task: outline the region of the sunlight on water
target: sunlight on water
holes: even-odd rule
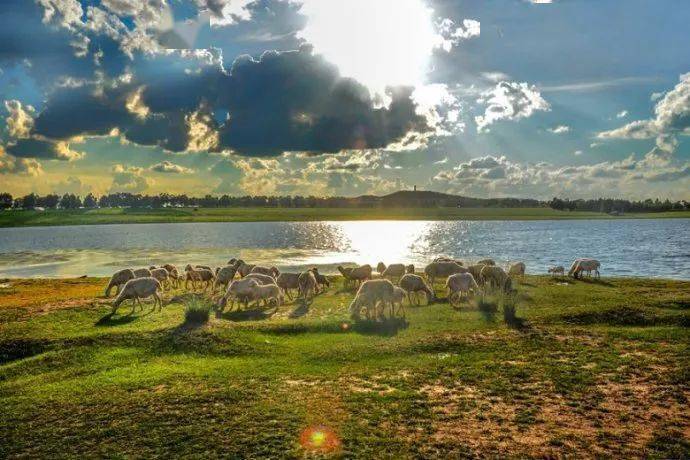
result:
[[[412,263],[420,269],[436,256],[445,255],[469,261],[490,257],[503,265],[515,260],[524,260],[530,273],[544,273],[549,265],[568,265],[575,257],[597,257],[602,263],[602,273],[609,275],[690,278],[690,219],[669,219],[660,220],[546,221],[387,221],[152,224],[108,225],[60,227],[0,228],[0,277],[68,277],[85,275],[105,276],[125,267],[133,268],[170,263],[180,266],[190,263],[219,266],[235,256],[259,265],[275,265],[282,271],[298,271],[314,266],[319,267],[323,273],[335,273],[338,264]]]

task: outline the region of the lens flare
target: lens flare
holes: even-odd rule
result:
[[[313,426],[305,429],[300,436],[300,443],[303,448],[310,451],[325,452],[332,452],[336,450],[340,447],[340,441],[336,434],[329,428],[325,426]]]

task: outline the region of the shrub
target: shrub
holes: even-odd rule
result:
[[[200,324],[208,322],[210,316],[210,312],[212,307],[211,304],[203,300],[196,298],[191,298],[185,302],[185,323],[189,323]]]
[[[501,303],[505,322],[510,325],[516,325],[519,321],[516,315],[517,303],[517,299],[515,295],[508,294],[504,294],[501,298],[500,303]]]

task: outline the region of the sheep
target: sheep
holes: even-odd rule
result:
[[[195,268],[199,270],[199,269],[208,270],[212,272],[214,271],[210,266],[202,265],[195,265]]]
[[[597,278],[601,277],[598,269],[600,266],[600,262],[595,259],[581,258],[575,260],[572,265],[567,276],[571,276],[577,279],[579,274],[585,271],[591,276],[591,272],[594,271]]]
[[[421,276],[413,274],[406,274],[400,279],[399,286],[406,292],[409,302],[412,303],[410,294],[414,294],[416,304],[419,304],[418,292],[424,292],[427,298],[427,302],[430,303],[435,300],[435,295],[433,291],[424,280]]]
[[[215,280],[213,288],[213,291],[215,291],[217,287],[221,287],[226,288],[229,284],[234,279],[236,272],[235,267],[228,265],[217,270],[215,274]]]
[[[383,273],[386,269],[386,265],[382,262],[379,262],[377,265],[376,270],[378,273],[383,274]]]
[[[368,264],[357,267],[348,269],[346,269],[341,266],[336,267],[344,277],[346,282],[350,281],[355,283],[355,285],[359,284],[364,281],[371,279],[372,271],[372,267]]]
[[[392,264],[385,268],[383,272],[381,273],[383,278],[392,279],[398,279],[402,277],[406,272],[406,268],[404,264]]]
[[[298,278],[298,298],[303,296],[306,302],[310,297],[310,293],[312,298],[316,295],[317,287],[317,282],[313,272],[310,270],[301,273]]]
[[[501,267],[486,265],[481,270],[480,276],[484,283],[488,283],[490,287],[500,288],[505,293],[512,291],[512,283],[510,278]]]
[[[257,301],[263,300],[265,305],[274,300],[276,301],[277,307],[280,307],[284,301],[284,297],[281,288],[274,284],[269,284],[265,285],[259,285],[251,287],[249,291],[253,300]]]
[[[219,300],[218,305],[219,309],[217,314],[219,317],[229,300],[231,304],[231,310],[234,306],[234,300],[237,299],[247,307],[248,303],[252,298],[252,288],[260,286],[259,282],[255,279],[249,278],[243,278],[243,279],[232,281],[228,287],[223,297]]]
[[[549,273],[554,277],[560,275],[560,276],[564,276],[564,267],[562,266],[552,266],[548,269],[548,273]]]
[[[513,264],[509,267],[508,274],[509,276],[513,277],[517,277],[524,278],[526,267],[524,263],[522,262],[518,262]]]
[[[467,269],[468,269],[468,273],[472,274],[475,280],[478,284],[483,285],[483,281],[481,277],[481,271],[483,267],[487,266],[487,264],[482,264],[478,263],[478,264],[468,266]]]
[[[165,269],[168,271],[169,279],[172,280],[172,283],[174,287],[179,287],[180,279],[179,271],[178,271],[177,267],[171,264],[165,264],[160,267]]]
[[[404,297],[406,296],[406,292],[401,288],[396,286],[394,289],[393,296],[391,302],[391,317],[397,316],[396,313],[396,304],[398,307],[397,311],[402,313],[402,318],[406,318],[406,312],[404,306]]]
[[[245,277],[249,274],[250,274],[255,265],[246,264],[244,261],[240,260],[239,259],[236,263],[237,272],[238,272],[241,278]]]
[[[255,279],[260,285],[275,284],[276,280],[271,276],[258,273],[251,273],[249,274],[243,278],[251,279]]]
[[[446,277],[456,273],[464,273],[468,270],[455,262],[446,262],[442,261],[440,262],[433,262],[425,267],[424,272],[432,287],[437,277]]]
[[[276,284],[284,291],[290,300],[293,298],[290,292],[291,289],[299,290],[299,273],[289,273],[283,272],[278,275],[276,280]]]
[[[349,308],[352,319],[359,320],[361,316],[361,309],[366,307],[368,319],[374,313],[379,317],[381,316],[386,304],[391,304],[394,298],[394,290],[395,286],[388,280],[384,279],[377,279],[373,280],[368,280],[363,282]],[[383,302],[383,308],[379,312],[378,305]]]
[[[121,304],[126,300],[133,300],[133,306],[132,311],[134,311],[135,305],[138,303],[143,310],[143,306],[140,299],[152,297],[154,298],[154,311],[157,304],[159,306],[159,310],[162,310],[162,301],[158,293],[161,288],[159,281],[157,279],[150,277],[144,278],[137,278],[127,281],[122,290],[112,304],[114,313]]]
[[[170,277],[168,271],[164,268],[154,268],[151,272],[153,278],[157,279],[161,285],[164,290],[166,286],[170,288]]]
[[[486,265],[495,266],[496,264],[494,260],[492,259],[484,259],[479,261],[475,264],[480,265]]]
[[[262,274],[273,277],[275,280],[279,274],[280,273],[276,267],[270,267],[254,266],[250,272],[251,273],[257,273]]]
[[[185,278],[185,289],[188,289],[189,283],[191,280],[192,284],[192,288],[196,290],[196,283],[199,282],[203,283],[205,292],[210,286],[212,288],[215,277],[213,272],[209,269],[197,269],[188,264],[185,268],[186,277]]]
[[[330,287],[330,282],[325,275],[323,275],[318,272],[318,268],[315,267],[311,269],[311,270],[316,280],[317,286],[317,290],[320,290],[321,292],[325,292],[326,287]]]
[[[133,270],[133,271],[136,278],[140,278],[151,277],[151,271],[147,268],[140,268]]]
[[[405,267],[406,269],[406,273],[409,274],[414,274],[415,272],[415,266],[412,264],[410,264]]]
[[[105,296],[109,298],[112,288],[115,287],[116,289],[116,295],[119,293],[123,285],[124,285],[130,280],[136,277],[132,269],[125,269],[117,272],[113,274],[105,291]]]
[[[457,299],[459,303],[462,299],[463,295],[468,296],[471,289],[475,293],[479,293],[479,287],[472,274],[468,272],[469,273],[457,273],[452,275],[447,278],[445,286],[448,292],[448,299],[452,306],[454,303],[453,299]]]

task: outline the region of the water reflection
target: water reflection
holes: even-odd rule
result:
[[[232,223],[152,224],[25,228],[0,229],[0,277],[108,275],[117,268],[146,266],[166,262],[182,265],[191,262],[218,266],[234,256],[265,265],[275,265],[282,270],[297,270],[316,265],[326,273],[333,273],[338,264],[392,262],[412,263],[420,267],[437,255],[446,255],[468,260],[491,257],[502,263],[514,260],[524,260],[530,272],[544,272],[550,264],[567,265],[574,257],[592,256],[601,260],[604,274],[690,278],[690,219],[665,220],[543,221],[399,221]]]

